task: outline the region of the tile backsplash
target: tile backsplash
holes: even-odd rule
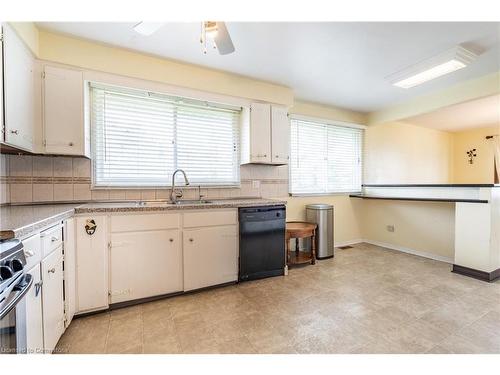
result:
[[[104,200],[167,199],[171,189],[91,189],[91,167],[89,159],[78,157],[37,156],[25,155],[12,155],[0,154],[0,203],[17,203],[50,202]],[[213,199],[246,196],[272,198],[279,197],[283,198],[288,196],[288,166],[248,165],[244,165],[240,167],[241,184],[239,188],[202,188],[201,192],[207,198]],[[190,188],[183,188],[184,198],[189,199],[194,199],[198,197],[198,188],[194,186]],[[254,181],[258,181],[258,187],[254,185]]]

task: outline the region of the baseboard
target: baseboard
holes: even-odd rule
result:
[[[420,251],[413,249],[382,242],[365,239],[360,241],[374,245],[384,247],[389,249],[398,251],[413,255],[414,255],[430,259],[448,263],[452,264],[454,260],[453,258],[446,257],[430,253]]]
[[[334,243],[334,247],[339,247],[353,245],[363,242],[365,242],[361,239],[355,239],[353,240],[346,241],[340,242],[336,242]]]
[[[491,282],[496,280],[500,278],[500,269],[490,272],[483,271],[470,268],[454,264],[453,265],[452,272],[463,275],[467,276],[484,281]]]

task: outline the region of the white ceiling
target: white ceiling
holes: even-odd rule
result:
[[[382,109],[414,97],[492,72],[500,70],[500,23],[449,22],[429,23],[366,23],[330,22],[326,23],[228,22],[227,27],[237,50],[234,54],[222,56],[211,49],[207,55],[203,54],[199,41],[200,23],[168,23],[152,36],[140,36],[132,28],[136,22],[124,23],[88,23],[83,22],[71,23],[48,22],[38,23],[39,27],[84,38],[181,61],[231,72],[292,87],[296,98],[366,112]],[[462,42],[485,52],[468,67],[417,87],[406,90],[389,85],[385,77],[415,63],[449,49]]]
[[[405,119],[404,122],[410,123],[416,125],[446,131],[458,131],[466,129],[483,127],[496,125],[500,127],[500,95],[495,95],[450,106],[428,113]]]

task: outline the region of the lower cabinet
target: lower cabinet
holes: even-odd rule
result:
[[[72,218],[66,220],[64,224],[64,280],[64,292],[65,314],[65,328],[67,328],[71,322],[76,311],[76,252],[75,229],[75,220]]]
[[[106,309],[108,306],[108,293],[109,289],[108,270],[108,233],[107,220],[106,216],[83,216],[76,218],[75,232],[76,248],[76,311],[79,313]]]
[[[184,278],[184,290],[187,291],[220,284],[228,282],[236,281],[238,276],[238,234],[236,225],[205,227],[190,229],[184,229],[183,234]]]
[[[180,241],[180,232],[178,229],[162,230],[135,232],[111,233],[110,267],[111,303],[116,303],[159,295],[182,291],[183,287],[182,264],[182,251]]]
[[[65,329],[64,324],[63,275],[63,255],[61,246],[48,255],[42,262],[42,272],[43,290],[42,294],[43,310],[44,346],[46,351],[52,352]]]
[[[33,278],[33,284],[26,296],[26,335],[27,353],[32,354],[39,354],[43,353],[44,346],[43,331],[42,306],[42,293],[41,270],[39,263],[28,272]]]

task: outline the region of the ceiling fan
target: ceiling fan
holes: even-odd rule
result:
[[[226,55],[236,51],[228,31],[224,22],[208,21],[203,21],[201,24],[201,29],[200,42],[203,48],[203,53],[207,54],[207,40],[212,41],[213,43],[213,48],[217,49],[221,55]],[[147,22],[141,21],[133,27],[135,31],[143,35],[148,36],[154,33],[166,24],[162,22]]]

